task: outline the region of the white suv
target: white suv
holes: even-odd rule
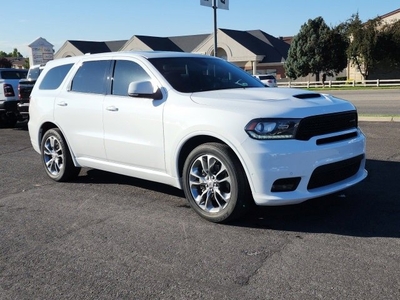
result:
[[[265,86],[270,87],[277,87],[277,83],[276,78],[273,74],[265,74],[261,75],[253,75],[253,76],[261,81]]]
[[[29,133],[33,147],[41,156],[45,171],[55,181],[66,181],[78,176],[81,167],[90,167],[171,185],[183,190],[192,208],[205,219],[215,222],[226,222],[242,216],[253,203],[260,205],[277,205],[292,204],[339,191],[360,182],[368,175],[365,169],[365,137],[358,127],[356,109],[351,103],[329,96],[297,89],[266,89],[259,80],[220,58],[184,53],[156,52],[120,52],[66,58],[48,62],[32,91],[30,107]]]

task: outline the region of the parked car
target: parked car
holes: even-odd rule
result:
[[[19,97],[19,101],[17,105],[20,115],[24,118],[28,118],[29,116],[29,102],[30,96],[32,89],[45,65],[46,64],[38,64],[40,65],[35,65],[31,66],[27,74],[26,78],[20,80],[18,85]]]
[[[343,190],[363,180],[367,175],[365,168],[365,137],[358,126],[356,108],[349,102],[327,95],[296,89],[266,89],[260,81],[223,59],[197,54],[166,52],[117,52],[71,57],[48,62],[33,89],[30,104],[29,134],[33,147],[41,156],[45,172],[55,181],[68,181],[78,176],[81,167],[94,168],[167,184],[183,190],[192,208],[202,217],[213,222],[227,222],[243,216],[251,205],[278,205],[293,204]]]
[[[261,81],[265,86],[270,87],[277,87],[277,82],[276,77],[272,74],[266,74],[262,75],[253,75],[253,76]]]
[[[19,99],[18,94],[18,84],[20,79],[26,78],[28,71],[23,69],[4,68],[0,68],[0,126],[13,127],[21,117],[17,109],[17,103]]]

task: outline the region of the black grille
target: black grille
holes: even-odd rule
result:
[[[324,165],[317,168],[313,172],[307,187],[309,190],[312,189],[317,188],[338,182],[346,179],[356,174],[360,167],[361,162],[365,155],[359,155],[359,156],[349,159],[335,163]]]
[[[341,131],[351,129],[357,128],[358,124],[358,117],[356,111],[350,111],[348,112],[338,113],[321,115],[308,117],[301,120],[298,128],[296,134],[296,139],[301,140],[308,140],[312,137]]]

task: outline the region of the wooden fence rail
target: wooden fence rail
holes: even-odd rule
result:
[[[330,88],[343,87],[381,87],[396,86],[400,87],[400,79],[378,79],[374,80],[366,80],[359,82],[353,80],[337,81],[328,80],[330,81],[325,81],[325,85],[320,81],[312,81],[298,82],[294,81],[280,82],[278,80],[278,87],[289,87],[312,88],[321,88],[326,87]]]

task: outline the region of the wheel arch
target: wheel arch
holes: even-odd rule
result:
[[[46,122],[42,124],[39,131],[38,142],[39,150],[41,145],[43,137],[46,132],[51,129],[59,129],[61,134],[65,141],[71,154],[72,162],[73,160],[74,165],[78,167],[79,165],[76,160],[72,150],[71,149],[70,145],[63,132],[61,128],[58,127],[55,123],[51,122]]]
[[[57,125],[51,122],[46,122],[42,124],[39,130],[38,137],[38,143],[39,149],[44,135],[48,130],[55,128],[58,128]]]
[[[248,171],[244,165],[242,159],[231,145],[216,137],[208,135],[200,135],[192,137],[185,142],[182,147],[178,155],[177,163],[178,173],[179,178],[182,178],[183,174],[183,170],[185,161],[190,152],[197,147],[203,144],[208,143],[216,143],[223,144],[229,147],[230,151],[233,153],[240,163],[241,167],[246,174],[246,178],[251,190],[251,186],[248,174]]]

